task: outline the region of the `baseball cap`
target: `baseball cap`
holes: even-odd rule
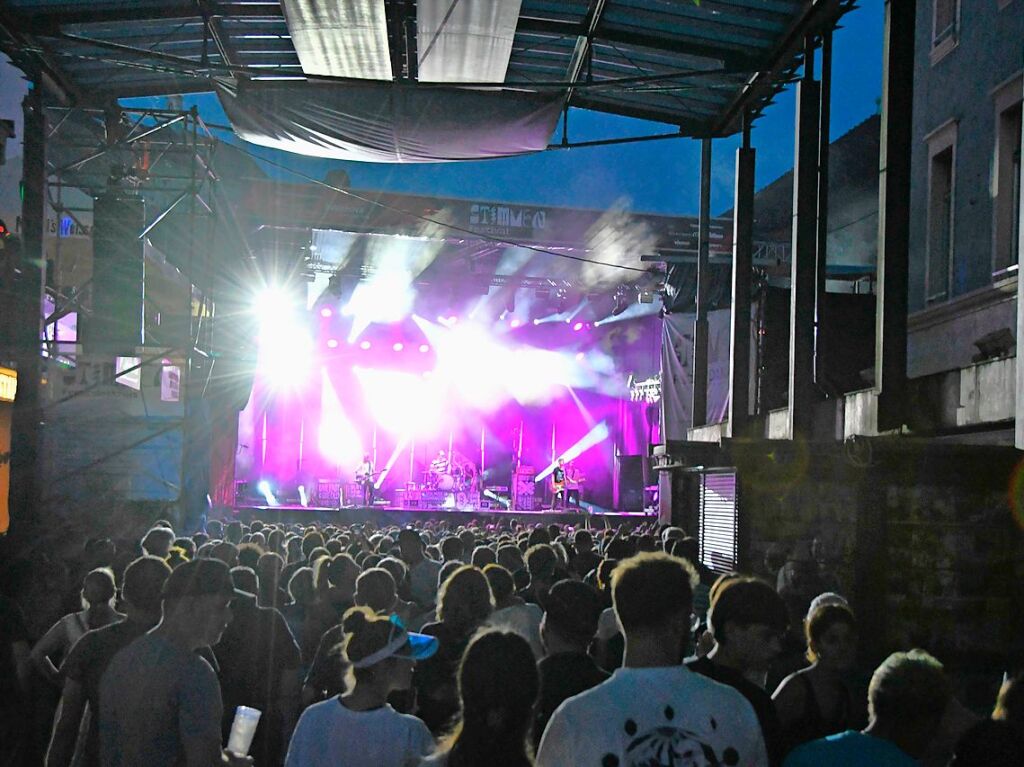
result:
[[[164,600],[171,600],[190,596],[221,595],[231,598],[238,596],[250,596],[245,592],[235,588],[227,565],[219,560],[209,559],[197,559],[182,564],[172,571],[163,585],[162,596]]]
[[[390,620],[392,625],[388,641],[384,647],[368,656],[352,663],[353,668],[366,668],[374,665],[390,657],[397,657],[415,660],[423,660],[432,656],[437,652],[439,645],[437,638],[427,635],[407,631],[397,616],[392,615]]]

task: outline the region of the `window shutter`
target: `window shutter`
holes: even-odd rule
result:
[[[706,566],[716,571],[723,572],[735,571],[738,563],[738,521],[736,475],[734,472],[703,473],[700,488],[700,560]]]

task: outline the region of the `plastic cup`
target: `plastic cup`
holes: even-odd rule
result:
[[[262,712],[254,708],[243,706],[237,706],[226,749],[238,757],[247,757]]]

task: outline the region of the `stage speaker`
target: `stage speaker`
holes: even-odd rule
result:
[[[628,456],[621,455],[617,457],[618,481],[618,505],[620,509],[627,511],[641,511],[644,507],[645,469],[646,455]]]
[[[145,213],[142,199],[125,191],[120,190],[105,193],[96,199],[93,216],[93,256],[92,311],[83,330],[83,344],[88,351],[133,356],[137,347],[143,343],[144,275],[143,241],[138,238],[145,225]]]
[[[865,387],[862,371],[872,368],[874,363],[875,297],[867,294],[827,293],[824,300],[824,322],[820,330],[819,345],[822,355],[822,374],[817,388],[833,398]],[[790,294],[788,289],[769,287],[764,290],[758,314],[760,318],[759,339],[759,413],[786,407],[788,402]]]

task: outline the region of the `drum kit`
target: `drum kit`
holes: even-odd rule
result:
[[[443,467],[433,467],[423,472],[421,489],[428,490],[437,490],[449,493],[466,493],[474,490],[477,480],[475,468],[471,466],[464,467],[460,466],[447,466]]]

